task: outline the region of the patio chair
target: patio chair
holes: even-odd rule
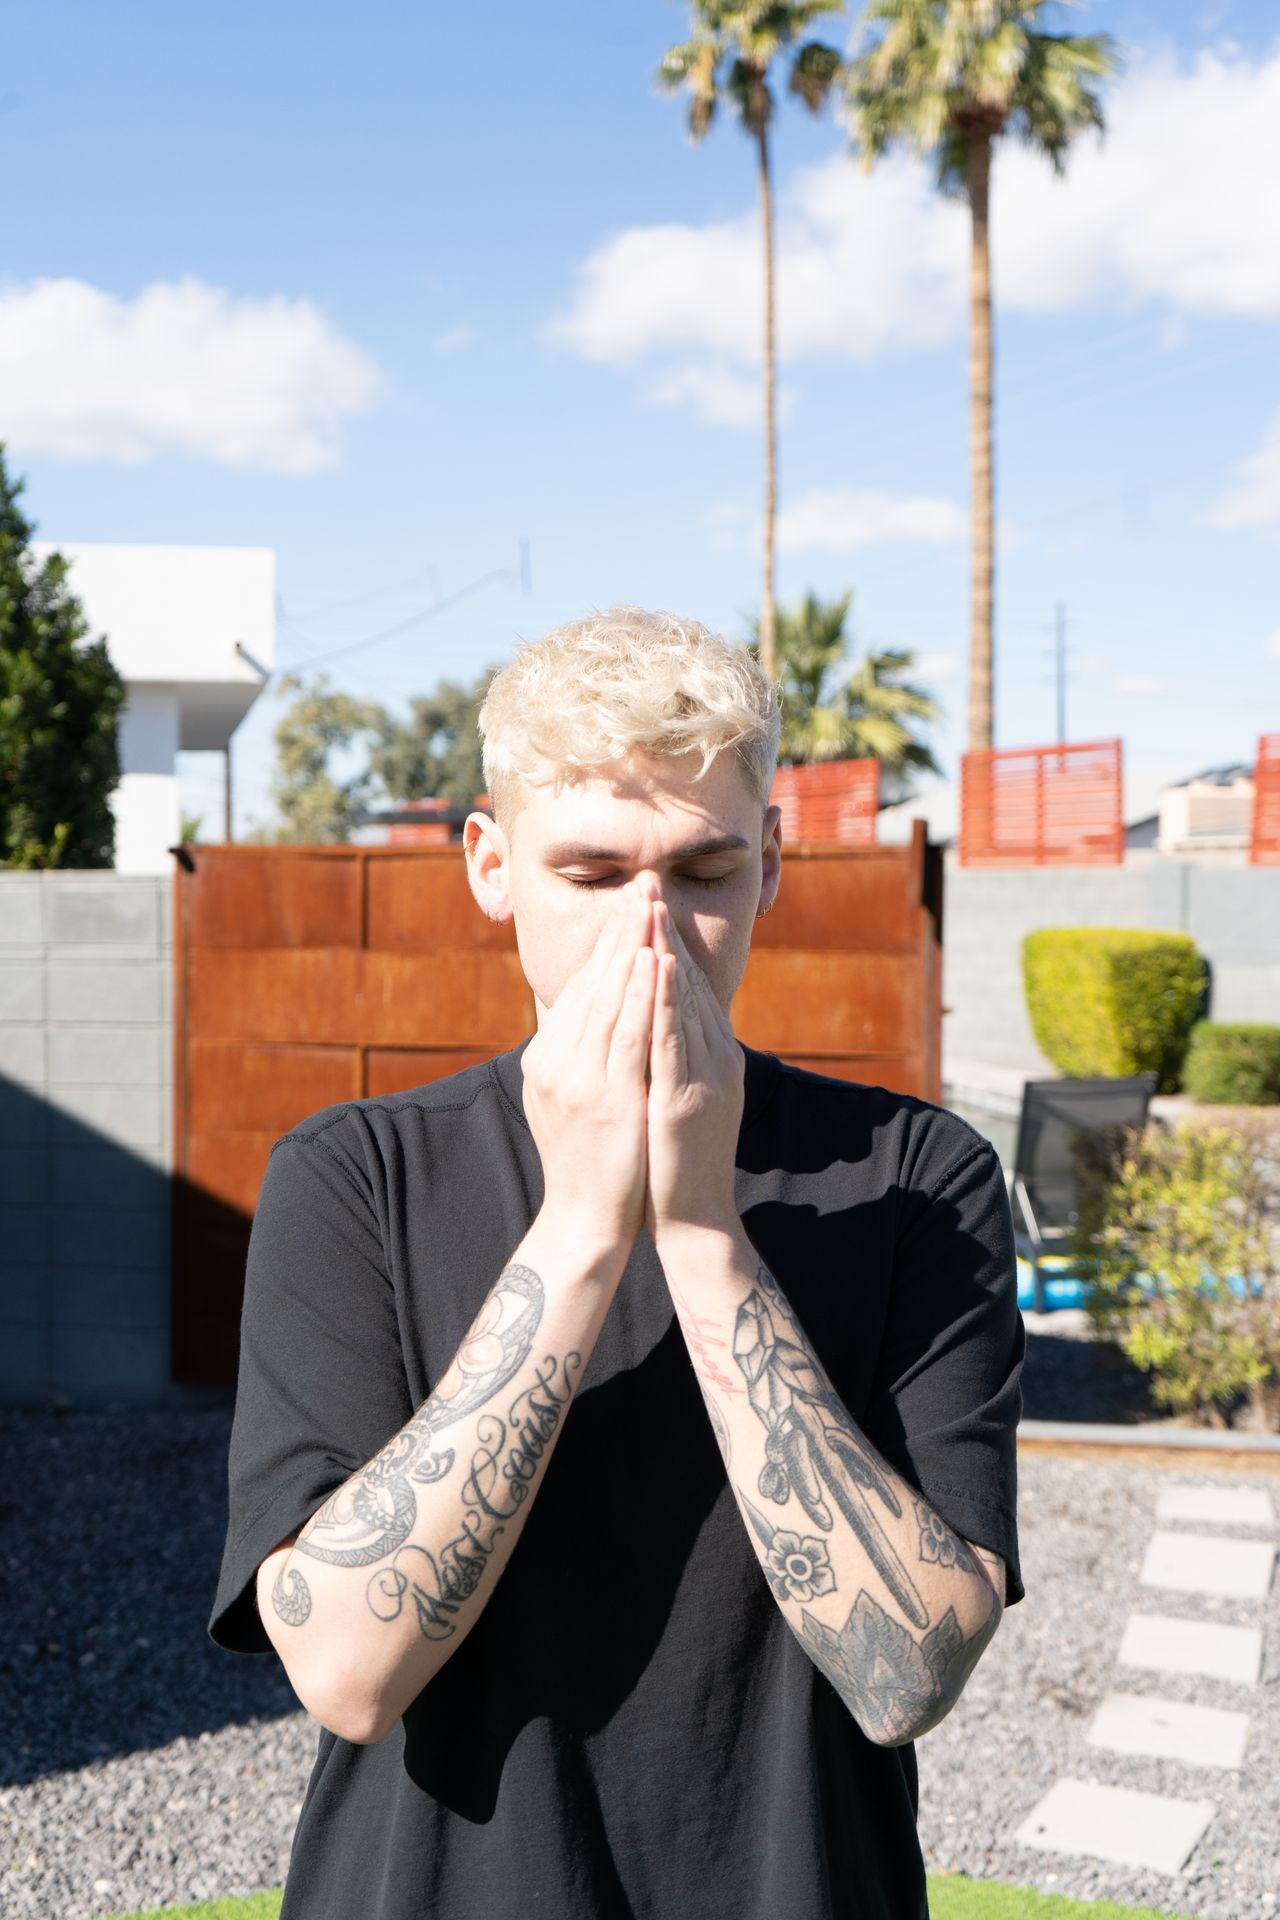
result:
[[[1105,1136],[1115,1129],[1146,1126],[1150,1099],[1158,1084],[1158,1074],[1150,1071],[1126,1077],[1063,1079],[1027,1082],[1024,1087],[1011,1185],[1017,1251],[1031,1263],[1034,1311],[1045,1312],[1045,1285],[1041,1259],[1067,1242],[1077,1212],[1082,1145],[1105,1145]]]

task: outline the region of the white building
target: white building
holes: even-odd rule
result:
[[[104,635],[110,656],[127,684],[127,700],[120,719],[119,744],[122,778],[111,800],[116,823],[116,868],[123,873],[168,872],[180,831],[178,751],[219,750],[229,757],[230,738],[260,693],[275,660],[275,555],[271,549],[68,543],[55,543],[69,563],[68,586],[83,606],[92,639]],[[53,543],[32,546],[40,558],[56,549]]]

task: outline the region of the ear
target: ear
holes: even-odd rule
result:
[[[781,831],[782,809],[777,804],[766,807],[763,825],[762,850],[761,905],[766,908],[773,905],[779,888],[782,870]]]
[[[495,922],[505,922],[513,916],[508,890],[509,846],[503,830],[487,814],[472,812],[467,816],[463,829],[463,844],[469,883],[474,898],[486,917]]]

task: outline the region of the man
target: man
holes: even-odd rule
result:
[[[767,803],[780,730],[776,693],[748,656],[693,624],[619,608],[526,646],[492,683],[480,720],[494,817],[469,816],[464,847],[472,893],[491,919],[513,919],[538,1031],[518,1049],[419,1089],[324,1110],[276,1143],[259,1201],[247,1273],[227,1549],[210,1632],[230,1649],[275,1648],[322,1732],[285,1886],[284,1920],[685,1920],[925,1920],[912,1741],[949,1711],[1009,1602],[1019,1598],[1013,1448],[1022,1342],[1006,1189],[991,1145],[956,1117],[916,1099],[795,1069],[736,1042],[730,1016],[756,917],[772,909],[781,876],[779,810]]]

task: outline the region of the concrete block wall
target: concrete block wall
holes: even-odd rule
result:
[[[1189,933],[1211,968],[1210,1017],[1220,1020],[1280,1023],[1280,868],[1204,866],[1148,855],[1113,868],[1000,871],[962,869],[950,852],[945,866],[944,903],[943,1074],[945,1084],[961,1081],[966,1063],[1021,1070],[1031,1077],[1052,1076],[1056,1071],[1038,1051],[1027,1016],[1021,976],[1021,947],[1024,934],[1041,927],[1079,925],[1157,928]]]
[[[155,1401],[169,1396],[169,1170],[171,1163],[171,880],[92,872],[0,873],[0,1401]]]

